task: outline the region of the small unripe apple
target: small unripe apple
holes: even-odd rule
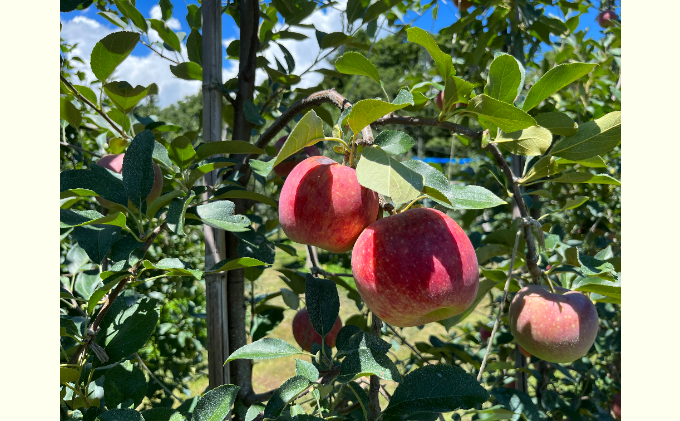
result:
[[[293,320],[292,326],[294,338],[300,347],[309,353],[311,350],[312,342],[321,345],[321,335],[315,331],[312,325],[309,315],[308,310],[305,308],[299,311],[298,311]],[[341,319],[338,317],[332,329],[325,337],[326,344],[332,348],[335,346],[336,338],[338,333],[342,327]]]
[[[618,15],[613,10],[609,9],[600,13],[596,18],[599,25],[604,28],[608,28],[614,26],[619,19]]]
[[[123,163],[125,153],[119,154],[111,154],[101,157],[95,164],[119,174],[122,173]],[[146,199],[147,206],[160,197],[163,189],[163,175],[160,167],[155,163],[153,163],[154,173],[154,183],[151,191]],[[111,208],[116,206],[116,204],[100,197],[94,197],[104,208]]]
[[[378,220],[366,228],[358,238],[352,253],[352,269],[358,290],[369,309],[388,324],[401,327],[417,326],[451,317],[461,313],[469,307],[475,299],[479,286],[477,258],[473,246],[462,228],[452,219],[442,212],[428,208],[415,208]]]
[[[286,179],[282,188],[279,201],[279,220],[284,233],[292,240],[299,243],[316,246],[335,253],[342,253],[351,250],[357,238],[366,227],[377,219],[379,207],[378,197],[375,192],[360,185],[354,169],[337,163],[329,158],[321,156],[314,156],[306,159],[296,166]]]
[[[598,330],[598,317],[596,308],[590,299],[582,293],[557,287],[554,294],[546,286],[530,285],[521,289],[515,296],[509,308],[510,329],[517,343],[538,358],[555,363],[569,363],[586,355],[596,338]]]
[[[619,392],[614,395],[611,406],[611,410],[613,414],[613,415],[617,420],[621,420],[621,393]]]
[[[471,6],[471,2],[468,0],[455,0],[453,1],[456,7],[460,10],[466,10]]]
[[[279,177],[284,178],[288,176],[295,166],[296,166],[305,159],[312,156],[320,156],[321,154],[320,150],[314,145],[305,147],[305,148],[274,167],[273,170]],[[274,144],[279,152],[289,136],[283,136]]]
[[[444,91],[441,91],[435,98],[434,100],[435,104],[439,110],[442,110],[444,101]],[[448,112],[452,111],[453,109],[465,106],[465,104],[460,102],[455,104],[451,105],[447,111]]]

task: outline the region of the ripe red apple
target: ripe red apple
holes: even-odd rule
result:
[[[611,410],[613,414],[613,415],[617,420],[621,420],[621,393],[619,392],[614,395],[611,406]]]
[[[598,317],[596,308],[589,298],[580,292],[570,291],[556,286],[554,294],[546,286],[530,285],[521,289],[514,298],[509,308],[510,326],[511,332],[518,344],[535,356],[548,362],[563,363],[568,363],[585,356],[595,340],[598,330]]]
[[[608,28],[614,26],[616,21],[620,20],[618,16],[613,10],[609,9],[602,12],[598,15],[596,19],[600,26],[604,28]]]
[[[376,220],[379,208],[378,196],[375,192],[362,186],[358,182],[355,169],[341,165],[326,157],[316,156],[306,159],[294,168],[286,179],[281,191],[279,203],[279,218],[282,229],[289,238],[295,242],[316,246],[335,253],[347,252],[352,248],[357,238],[366,227]]]
[[[122,173],[123,163],[125,153],[119,154],[110,154],[102,157],[94,163],[96,164],[117,173]],[[159,166],[155,163],[153,163],[154,173],[154,182],[153,187],[146,200],[148,206],[161,196],[163,185],[163,175]],[[100,197],[94,197],[104,208],[111,208],[116,206],[116,204]]]
[[[455,0],[453,1],[456,7],[460,10],[466,10],[471,6],[471,2],[468,0]]]
[[[487,329],[482,327],[479,331],[480,332],[480,336],[482,341],[485,342],[489,339],[491,335],[491,331],[487,330]]]
[[[293,169],[296,166],[305,159],[312,156],[320,156],[321,154],[320,150],[314,145],[303,148],[303,150],[285,160],[273,168],[274,172],[280,177],[283,178],[287,177]],[[289,136],[283,136],[274,144],[279,152]]]
[[[435,104],[439,110],[442,110],[443,106],[444,98],[444,91],[441,91],[435,98],[434,100]],[[450,106],[447,112],[449,112],[454,109],[457,108],[465,106],[465,104],[463,103],[457,103],[451,106]]]
[[[312,342],[321,345],[321,335],[315,331],[312,325],[309,315],[308,310],[305,308],[297,312],[292,323],[293,334],[296,341],[303,350],[310,352],[311,350]],[[325,337],[325,341],[328,346],[333,347],[335,346],[336,338],[338,333],[342,327],[341,319],[338,317],[332,329]]]
[[[415,208],[377,221],[367,227],[357,240],[352,255],[352,268],[358,290],[370,310],[387,323],[400,327],[417,326],[451,317],[462,312],[470,306],[474,300],[478,289],[478,266],[475,251],[466,234],[455,221],[442,212],[427,208]]]

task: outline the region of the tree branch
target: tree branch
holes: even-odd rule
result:
[[[93,104],[86,98],[80,94],[77,90],[64,76],[60,74],[60,79],[74,94],[77,97],[84,103],[93,109],[99,114],[125,139],[130,137],[110,119],[103,111],[98,108]]]
[[[476,140],[481,134],[481,133],[461,125],[446,121],[439,121],[436,119],[428,119],[416,117],[410,117],[393,115],[389,115],[378,119],[372,125],[382,126],[391,124],[409,126],[425,126],[436,127],[448,130],[452,132],[469,136]]]
[[[403,345],[405,345],[411,349],[424,363],[429,364],[429,362],[411,345],[398,333],[396,331],[391,325],[387,324],[386,325],[401,341]]]
[[[182,404],[185,401],[173,394],[171,390],[160,381],[146,365],[141,358],[137,352],[134,355],[143,369],[147,371],[151,378],[164,389],[164,391],[174,398]]]
[[[66,147],[74,149],[91,155],[96,157],[101,158],[101,155],[97,153],[89,151],[83,148],[79,147],[75,145],[72,145],[66,142],[60,142],[60,145]]]

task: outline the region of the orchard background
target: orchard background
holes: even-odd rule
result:
[[[619,2],[511,1],[432,2],[364,1],[331,2],[290,1],[187,4],[119,1],[61,1],[60,122],[60,415],[62,419],[139,420],[224,419],[312,419],[611,419],[620,413],[621,369],[621,23],[607,9],[621,14]],[[279,209],[285,174],[273,167],[317,152],[356,171],[356,182],[380,198],[378,216],[388,222],[415,214],[406,207],[443,210],[463,229],[479,266],[473,299],[458,314],[418,326],[389,325],[374,317],[357,287],[351,252],[335,253],[289,240]],[[566,362],[523,356],[511,328],[510,301],[528,283],[584,293],[597,311],[596,338],[585,354]],[[294,337],[293,318],[306,306],[315,332],[329,332],[338,315],[343,325],[331,349],[313,344],[305,353]],[[445,246],[447,232],[408,237],[409,248]],[[105,155],[122,153],[118,166],[96,164]],[[426,281],[408,291],[414,295],[429,292]],[[307,232],[324,226],[309,218]],[[426,261],[407,262],[420,268]]]

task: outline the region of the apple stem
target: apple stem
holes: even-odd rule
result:
[[[547,281],[549,286],[552,293],[555,293],[555,290],[553,285],[552,282],[547,274],[543,274],[543,275]]]
[[[476,380],[480,383],[484,370],[493,342],[496,333],[498,329],[499,324],[503,311],[503,307],[506,301],[509,289],[510,282],[512,278],[512,273],[522,230],[520,227],[517,232],[508,272],[508,276],[506,281],[502,300],[500,301],[498,311],[491,334],[488,340],[487,348]]]
[[[407,210],[414,204],[419,200],[423,199],[427,197],[428,196],[424,195],[418,197],[411,202],[404,208],[398,211],[397,213],[399,213],[403,212]]]

